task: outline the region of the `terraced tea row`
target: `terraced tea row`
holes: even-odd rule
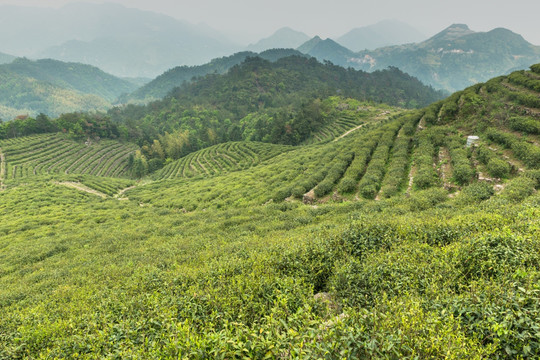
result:
[[[249,168],[259,164],[280,154],[289,151],[293,147],[270,144],[253,142],[231,142],[213,146],[190,154],[166,166],[153,177],[157,179],[184,178],[189,178],[197,176],[212,176],[220,174]]]
[[[45,174],[86,174],[99,176],[116,177],[128,176],[129,158],[138,149],[135,145],[111,140],[89,141],[85,143],[78,142],[68,139],[62,134],[46,134],[8,140],[4,140],[0,143],[5,156],[6,166],[6,179],[12,179]]]
[[[367,124],[373,124],[388,119],[392,116],[397,114],[401,111],[391,108],[364,106],[366,107],[360,107],[354,111],[343,111],[343,113],[338,116],[336,120],[331,122],[315,133],[314,133],[310,139],[304,142],[305,145],[322,143],[335,140],[356,130]]]

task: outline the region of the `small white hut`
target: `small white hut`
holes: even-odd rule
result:
[[[467,141],[467,145],[466,143],[467,148],[468,148],[474,145],[478,142],[479,138],[478,136],[468,136]]]

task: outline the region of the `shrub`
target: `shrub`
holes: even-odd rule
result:
[[[343,193],[343,194],[355,192],[357,185],[357,181],[351,178],[344,178],[340,183],[338,187],[338,189],[339,193]]]
[[[304,187],[300,186],[294,186],[292,190],[292,196],[296,198],[302,198],[305,193],[306,192]]]
[[[487,168],[490,175],[494,177],[501,178],[505,178],[509,175],[511,168],[510,164],[506,161],[498,158],[491,158],[487,164]]]
[[[537,185],[535,180],[531,178],[527,177],[519,177],[509,182],[501,194],[502,197],[512,201],[519,202],[523,200],[534,192],[535,186]]]
[[[485,182],[477,182],[465,187],[462,192],[463,196],[473,201],[477,202],[489,199],[494,193],[493,187]]]
[[[465,164],[461,163],[462,164],[457,164],[453,169],[453,175],[454,179],[458,184],[463,185],[469,183],[472,179],[475,173],[475,171],[469,164]]]
[[[494,155],[492,151],[487,147],[483,145],[482,145],[477,148],[476,157],[479,162],[483,164],[487,164],[489,161]]]
[[[530,170],[526,172],[525,172],[524,176],[533,180],[534,182],[535,180],[535,188],[538,189],[540,188],[540,170]]]

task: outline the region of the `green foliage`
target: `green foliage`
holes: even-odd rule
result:
[[[467,202],[473,203],[477,203],[489,199],[495,193],[492,186],[486,182],[477,182],[469,185],[463,188],[461,198],[465,198]]]
[[[501,159],[495,158],[493,158],[488,161],[487,166],[488,171],[491,176],[499,178],[505,178],[509,175],[511,168],[510,164],[506,161]]]
[[[326,101],[327,97],[338,95],[363,101],[383,102],[392,105],[400,105],[414,100],[418,105],[427,105],[441,96],[432,89],[426,88],[416,80],[394,69],[371,73],[361,72],[328,64],[322,64],[313,58],[291,56],[272,62],[258,58],[248,57],[242,64],[233,66],[225,75],[210,74],[173,92],[163,100],[143,106],[130,105],[108,111],[114,122],[126,126],[131,138],[142,146],[146,143],[150,144],[164,134],[187,134],[189,143],[185,153],[172,158],[176,159],[190,152],[222,142],[245,140],[297,145],[309,140],[312,135],[329,128],[338,118],[332,104],[335,100]],[[215,142],[208,141],[209,130],[215,133]]]
[[[492,183],[474,181],[477,162],[480,172],[499,161],[516,161],[534,137],[520,137],[507,130],[510,107],[495,102],[481,85],[472,91],[486,101],[479,112],[462,117],[460,100],[456,114],[443,104],[446,124],[428,123],[424,111],[406,113],[384,120],[364,119],[367,125],[336,141],[294,147],[253,142],[226,142],[189,153],[177,161],[169,160],[174,152],[180,154],[196,140],[183,132],[165,132],[140,148],[110,139],[87,138],[87,145],[71,139],[86,128],[74,118],[73,134],[41,134],[0,140],[0,339],[0,358],[187,358],[192,359],[281,358],[333,359],[362,358],[537,359],[540,355],[540,286],[540,197],[534,190],[540,186],[540,172],[523,159],[523,174],[496,184],[504,190],[495,194]],[[450,150],[452,168],[464,166],[463,189],[455,195],[441,187],[435,158],[440,147]],[[329,97],[318,105],[324,115],[343,110],[347,116],[362,111],[345,107],[355,101]],[[113,177],[128,173],[138,178],[161,163],[167,163],[154,177],[138,181]],[[481,139],[477,150],[465,148],[463,133],[477,133]],[[504,145],[506,158],[485,144],[486,139]],[[401,196],[410,163],[413,186]],[[189,116],[218,116],[201,108]],[[55,122],[42,117],[39,124],[28,122],[28,128]],[[208,143],[217,135],[205,129]],[[325,197],[337,188],[343,196]],[[108,131],[105,121],[95,131]]]
[[[512,134],[503,132],[495,129],[490,129],[487,133],[487,137],[491,140],[504,146],[511,149],[517,158],[521,160],[531,168],[535,169],[540,167],[540,148],[533,144],[529,143],[522,139]]]
[[[527,177],[517,177],[508,183],[505,187],[501,195],[502,197],[511,201],[517,202],[522,201],[533,193],[535,189],[536,183],[534,179]]]
[[[532,118],[523,117],[519,116],[520,117],[513,117],[509,119],[509,126],[512,130],[524,132],[530,134],[540,134],[540,121],[536,120]]]
[[[136,145],[110,140],[98,140],[88,139],[84,142],[71,140],[70,136],[60,133],[55,134],[45,134],[0,141],[0,146],[5,156],[6,179],[15,179],[50,174],[87,174],[106,177],[123,176],[128,175],[128,163],[130,155],[135,153]]]
[[[68,63],[47,59],[45,60],[31,61],[27,59],[18,59],[11,63],[0,65],[0,118],[10,120],[19,115],[35,116],[42,113],[52,116],[58,116],[63,113],[81,111],[104,111],[111,107],[116,98],[123,93],[134,91],[134,86],[128,82],[105,73],[94,67],[82,64]]]
[[[452,137],[454,138],[449,138],[448,143],[453,169],[453,175],[454,179],[459,185],[463,185],[469,183],[472,179],[475,174],[475,171],[471,164],[468,151],[465,149],[465,145],[463,141],[458,137]]]
[[[438,182],[438,178],[433,165],[436,149],[432,141],[430,134],[426,132],[419,133],[417,149],[414,154],[414,161],[416,168],[416,172],[414,176],[414,186],[419,189],[426,189],[436,185]]]

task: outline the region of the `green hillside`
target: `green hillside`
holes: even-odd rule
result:
[[[130,155],[133,155],[138,147],[110,140],[88,140],[84,142],[73,141],[60,134],[44,134],[0,141],[0,145],[5,159],[5,173],[6,179],[16,179],[45,174],[85,174],[110,177],[119,176],[125,176],[129,171],[128,163]]]
[[[41,82],[46,82],[59,87],[77,91],[84,94],[89,94],[96,95],[112,103],[117,100],[120,95],[134,91],[137,88],[133,84],[127,81],[106,73],[95,67],[78,63],[67,63],[55,60],[47,59],[33,61],[21,58],[3,66],[3,68],[19,75],[35,79]]]
[[[358,100],[404,107],[416,107],[427,104],[442,98],[442,94],[433,90],[395,68],[370,74],[327,64],[321,64],[313,58],[290,56],[273,62],[258,58],[247,58],[242,64],[234,66],[225,74],[210,74],[182,88],[178,88],[165,98],[145,106],[129,105],[117,107],[108,112],[112,122],[126,128],[126,133],[142,147],[143,154],[148,160],[153,159],[158,163],[168,158],[177,159],[194,151],[220,143],[232,141],[254,141],[288,145],[298,145],[312,139],[312,134],[319,132],[332,123],[339,114],[339,99],[353,98]]]
[[[107,111],[121,94],[128,93],[136,89],[136,85],[108,74],[92,66],[74,63],[68,63],[52,60],[41,60],[33,61],[26,59],[17,59],[11,63],[0,65],[0,118],[10,120],[19,115],[28,115],[33,116],[42,113],[52,116],[57,116],[63,113],[82,111]]]
[[[118,358],[257,359],[272,358],[339,359],[537,359],[540,355],[538,332],[540,328],[540,143],[540,64],[527,71],[516,72],[467,89],[419,110],[388,109],[384,114],[374,105],[351,106],[356,100],[333,99],[328,103],[342,105],[339,114],[370,111],[364,125],[345,136],[293,147],[252,142],[229,142],[195,152],[140,180],[113,178],[105,170],[107,149],[131,146],[101,139],[91,162],[79,167],[79,174],[30,170],[12,179],[13,165],[40,163],[45,169],[54,150],[56,159],[69,158],[70,146],[86,146],[59,135],[36,135],[4,140],[0,143],[0,330],[0,358]],[[478,136],[476,143],[468,148],[467,137]]]
[[[276,61],[281,58],[296,55],[303,55],[293,49],[271,49],[258,54],[250,51],[240,52],[230,56],[215,59],[206,64],[198,66],[182,66],[173,68],[131,93],[120,98],[120,102],[125,102],[135,103],[140,102],[145,103],[163,98],[172,90],[177,87],[180,87],[196,78],[202,77],[208,74],[222,74],[227,72],[230,68],[243,62],[248,57],[253,57],[257,56],[270,61]]]
[[[66,112],[101,110],[105,110],[110,107],[110,103],[103,99],[95,95],[90,95],[67,89],[15,73],[3,68],[0,66],[0,118],[6,120],[10,120],[19,115],[27,115],[34,116],[40,113],[44,113],[54,117]]]
[[[155,174],[156,179],[179,178],[189,178],[199,176],[211,176],[246,169],[259,164],[264,161],[292,149],[292,147],[261,143],[249,142],[231,142],[213,146],[190,154],[169,164]]]

